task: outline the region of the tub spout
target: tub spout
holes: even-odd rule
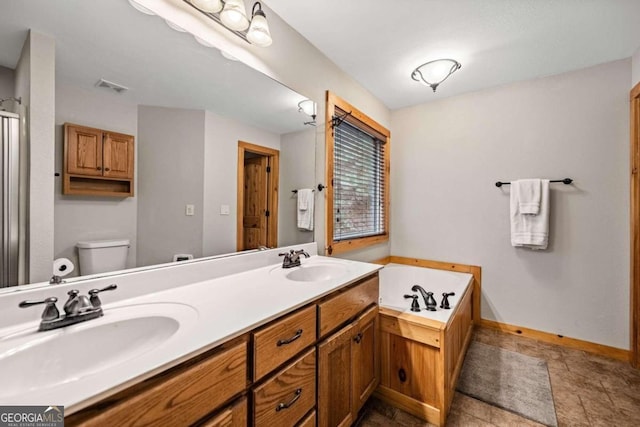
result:
[[[410,289],[415,292],[420,292],[425,302],[426,308],[429,311],[436,311],[436,309],[437,303],[433,297],[433,292],[429,292],[425,291],[422,287],[418,285],[415,285]]]

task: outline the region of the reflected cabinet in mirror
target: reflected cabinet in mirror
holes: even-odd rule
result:
[[[313,231],[298,229],[296,195],[292,190],[314,187],[316,128],[306,123],[309,119],[297,105],[307,98],[242,63],[222,56],[220,51],[203,45],[187,32],[169,25],[163,19],[136,11],[127,0],[67,0],[60,2],[37,0],[10,0],[3,2],[0,18],[0,99],[21,97],[20,101],[4,100],[0,109],[19,113],[31,134],[19,140],[28,153],[23,161],[29,176],[21,185],[23,203],[19,228],[22,276],[0,286],[48,281],[53,273],[53,259],[68,258],[76,267],[71,277],[271,247],[313,242]],[[133,196],[64,195],[62,186],[65,164],[65,123],[133,137]],[[88,144],[81,142],[71,144],[75,163],[84,161],[81,157],[108,156],[98,143]],[[51,97],[37,95],[48,81],[52,82]],[[34,159],[52,166],[51,171],[36,177],[41,171]],[[114,259],[93,256],[105,245]],[[40,198],[50,200],[50,208],[35,210]],[[37,125],[53,136],[44,141],[38,133]],[[88,256],[80,264],[80,253]],[[50,113],[51,121],[41,119]]]

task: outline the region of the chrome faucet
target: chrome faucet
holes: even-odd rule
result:
[[[418,291],[422,296],[425,302],[426,308],[429,311],[436,311],[437,302],[435,300],[433,296],[433,292],[429,292],[425,291],[422,287],[418,285],[415,285],[410,289],[415,292]]]
[[[70,290],[68,293],[69,297],[63,307],[65,315],[61,316],[56,304],[58,300],[56,297],[50,297],[40,301],[24,301],[20,302],[19,307],[24,308],[45,303],[45,308],[41,317],[41,321],[38,331],[46,331],[56,329],[103,316],[103,311],[101,307],[101,302],[97,295],[101,292],[114,290],[118,287],[114,284],[101,289],[93,289],[89,291],[90,298],[83,294],[82,296],[78,290]]]
[[[285,252],[278,255],[280,256],[284,256],[282,268],[291,268],[296,267],[301,265],[300,259],[300,255],[304,255],[305,258],[309,258],[310,256],[306,251],[302,250],[295,251],[291,249],[289,253]]]

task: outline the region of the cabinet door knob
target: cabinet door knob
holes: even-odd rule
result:
[[[361,341],[363,337],[363,335],[360,331],[353,339],[358,345]]]
[[[103,169],[107,172],[111,170],[108,168]]]
[[[99,166],[95,168],[99,171],[103,169]]]

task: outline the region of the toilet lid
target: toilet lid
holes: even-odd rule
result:
[[[120,240],[114,240],[92,241],[85,241],[77,242],[76,247],[84,249],[91,249],[112,247],[127,246],[131,245],[129,239],[122,239]]]

